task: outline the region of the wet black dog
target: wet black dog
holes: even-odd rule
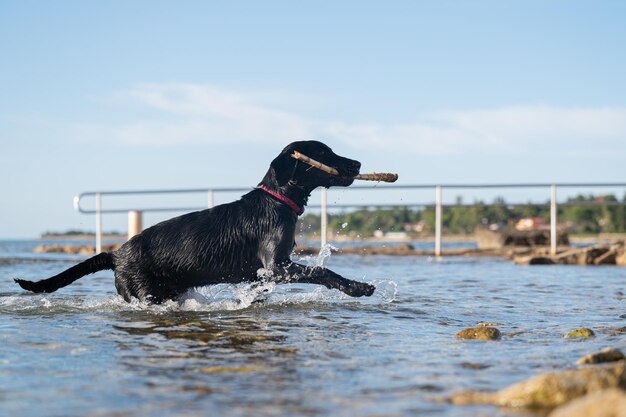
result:
[[[52,292],[71,283],[85,275],[106,269],[114,269],[116,290],[129,302],[132,297],[156,303],[175,298],[190,288],[212,284],[250,282],[269,280],[278,283],[310,283],[338,289],[351,296],[370,296],[376,288],[371,285],[347,279],[326,268],[304,266],[290,261],[290,255],[295,245],[296,222],[313,190],[318,187],[349,186],[360,170],[360,162],[336,155],[326,144],[314,140],[290,143],[272,162],[259,187],[244,195],[240,200],[205,210],[186,214],[157,224],[136,235],[115,252],[99,254],[51,278],[36,282],[15,279],[23,289],[35,292]],[[295,150],[336,169],[340,175],[334,176],[298,161],[290,156]]]

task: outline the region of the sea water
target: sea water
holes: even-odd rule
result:
[[[77,255],[32,254],[35,241],[0,242],[0,415],[13,416],[245,416],[406,416],[528,416],[534,414],[488,406],[454,406],[440,400],[462,389],[496,390],[542,372],[572,368],[577,358],[607,346],[626,350],[626,336],[613,330],[626,325],[626,267],[517,266],[503,259],[455,257],[446,258],[330,255],[326,250],[322,256],[303,258],[302,263],[325,266],[345,276],[378,286],[373,297],[353,299],[339,292],[314,285],[221,285],[204,287],[188,292],[180,301],[154,306],[139,302],[125,303],[115,292],[111,270],[90,275],[53,294],[29,294],[16,287],[11,278],[40,279],[57,273],[85,258]],[[459,330],[488,321],[497,323],[504,336],[498,341],[463,341],[454,337]],[[586,340],[563,339],[565,332],[582,326],[594,329],[596,337]]]

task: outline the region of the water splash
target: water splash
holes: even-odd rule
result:
[[[309,267],[325,267],[332,254],[332,251],[337,251],[338,248],[328,243],[320,248],[320,252],[316,255],[309,255],[298,257],[298,261],[304,264]]]
[[[395,301],[397,296],[398,291],[398,287],[397,283],[391,280],[375,280],[368,283],[375,286],[376,290],[372,296],[373,299],[377,301],[377,303],[391,303]]]
[[[221,284],[195,288],[188,291],[176,301],[169,300],[157,305],[135,299],[128,303],[120,295],[94,296],[82,296],[61,294],[31,295],[15,295],[0,297],[0,313],[51,314],[95,312],[147,311],[158,314],[176,311],[202,311],[209,312],[243,310],[254,306],[275,305],[313,303],[332,303],[350,301],[370,305],[391,303],[396,299],[397,287],[395,282],[388,280],[369,281],[377,289],[371,297],[353,298],[337,290],[329,290],[322,286],[298,284],[277,285],[273,282],[246,284]]]
[[[39,294],[7,293],[0,294],[0,313],[49,314],[75,312],[100,312],[147,311],[159,314],[174,311],[229,311],[246,309],[254,306],[310,303],[314,302],[329,303],[349,301],[372,305],[391,303],[397,298],[397,284],[390,280],[375,280],[367,282],[376,286],[376,290],[371,297],[353,298],[337,290],[331,290],[318,285],[296,284],[275,285],[268,275],[269,271],[259,270],[261,281],[252,283],[212,285],[190,289],[175,301],[170,300],[158,305],[134,299],[128,303],[120,296],[109,293],[103,296],[68,293]],[[310,267],[324,267],[337,247],[327,244],[320,249],[319,255],[300,257],[299,261]],[[361,281],[366,282],[364,276]]]
[[[227,311],[244,309],[249,307],[258,302],[264,302],[268,295],[274,291],[276,284],[272,282],[261,282],[257,283],[232,285],[224,285],[224,284],[200,287],[190,290],[178,299],[178,306],[180,310],[189,311]]]

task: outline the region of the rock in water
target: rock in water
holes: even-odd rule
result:
[[[515,384],[494,393],[475,391],[465,391],[454,395],[448,400],[454,404],[491,404],[508,407],[553,408],[590,393],[596,392],[610,388],[626,388],[626,362],[621,362],[614,365],[589,367],[559,372],[543,374],[525,381]]]
[[[619,389],[612,388],[589,394],[557,408],[548,417],[626,417],[626,393]]]
[[[455,337],[465,339],[486,340],[498,340],[501,336],[501,332],[497,328],[491,327],[478,327],[476,328],[470,328],[464,329],[457,333]]]
[[[620,350],[612,348],[605,348],[598,352],[587,355],[579,359],[576,363],[579,364],[594,364],[612,362],[620,361],[625,359],[624,354]]]
[[[585,328],[581,328],[570,331],[565,336],[564,334],[564,338],[587,338],[595,336],[595,334],[591,329]]]

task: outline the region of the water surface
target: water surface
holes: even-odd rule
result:
[[[38,242],[0,242],[0,414],[10,416],[193,416],[197,415],[254,416],[375,416],[525,416],[529,414],[487,406],[456,407],[435,400],[465,388],[495,390],[547,370],[570,368],[580,356],[607,346],[626,349],[626,335],[614,333],[613,328],[626,326],[625,267],[517,266],[503,260],[488,258],[443,258],[331,256],[325,259],[307,258],[308,263],[323,262],[342,275],[376,284],[379,290],[370,298],[352,299],[334,290],[308,285],[265,286],[266,292],[245,285],[204,287],[188,293],[182,302],[156,306],[125,302],[115,294],[112,271],[101,271],[53,294],[35,295],[23,292],[12,283],[12,276],[35,280],[58,272],[85,258],[73,255],[32,255],[32,247]],[[494,342],[463,341],[455,339],[455,332],[483,321],[501,322],[502,340]],[[565,340],[562,335],[580,325],[594,329],[598,336],[588,341]],[[251,303],[262,296],[264,303]]]

